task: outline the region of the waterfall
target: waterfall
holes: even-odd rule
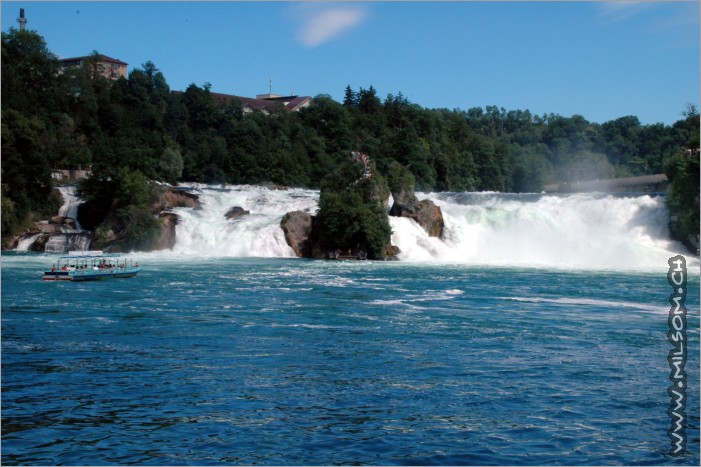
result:
[[[598,193],[559,194],[443,193],[416,193],[419,199],[430,199],[442,208],[445,226],[443,239],[429,237],[412,219],[391,217],[392,243],[401,249],[399,259],[403,261],[532,267],[627,269],[667,268],[667,258],[679,253],[691,256],[681,244],[670,239],[668,228],[669,216],[663,196],[644,195],[623,197]],[[174,210],[181,218],[176,231],[176,242],[173,252],[179,254],[208,256],[257,257],[294,257],[285,240],[279,222],[285,213],[298,210],[315,214],[318,208],[319,191],[301,189],[275,190],[254,186],[232,186],[225,188],[196,184],[193,189],[199,194],[202,209],[178,208]],[[226,211],[235,206],[250,210],[249,214],[230,221],[225,218]]]
[[[19,251],[29,251],[33,245],[36,241],[42,234],[28,234],[30,235],[25,235],[20,238],[17,245],[16,250]]]
[[[59,208],[58,216],[71,218],[75,221],[76,229],[79,230],[83,230],[77,219],[78,215],[78,207],[84,202],[76,195],[74,186],[60,186],[59,189],[65,203]]]
[[[446,230],[442,240],[427,237],[422,230],[406,219],[391,218],[394,242],[402,250],[401,259],[411,261],[457,262],[471,264],[568,268],[627,269],[666,267],[666,260],[677,253],[689,254],[681,244],[670,239],[668,228],[669,217],[664,197],[644,195],[622,197],[597,193],[583,193],[563,195],[478,193],[431,193],[424,195],[442,208]]]
[[[548,194],[458,193],[417,193],[418,199],[430,199],[441,208],[445,224],[443,238],[430,237],[412,219],[390,217],[392,232],[391,243],[400,249],[399,260],[408,262],[455,263],[470,265],[591,269],[617,269],[634,270],[666,267],[668,258],[677,254],[687,255],[690,266],[698,266],[698,261],[678,242],[671,240],[668,229],[669,216],[663,196],[637,195],[608,195],[600,193]],[[172,209],[179,216],[174,249],[161,254],[201,257],[295,257],[285,239],[279,222],[288,211],[304,211],[314,215],[318,209],[319,191],[299,189],[277,190],[259,186],[218,186],[197,184],[188,188],[198,195],[201,207]],[[61,225],[49,233],[31,233],[19,240],[18,250],[40,249],[49,252],[89,249],[90,233]],[[72,187],[61,187],[64,202],[59,215],[75,218],[81,200],[76,197]],[[225,214],[236,206],[249,212],[235,219],[227,219]]]
[[[83,201],[76,195],[74,186],[61,186],[58,188],[63,198],[63,203],[58,212],[58,216],[65,218],[71,218],[76,228],[63,224],[50,224],[47,220],[38,224],[39,234],[35,231],[24,235],[19,239],[16,250],[21,251],[37,250],[52,253],[62,253],[75,250],[88,250],[93,235],[88,231],[83,230],[77,219],[78,209]]]
[[[91,233],[87,231],[78,231],[71,233],[53,234],[49,237],[44,246],[44,251],[48,253],[63,253],[71,251],[80,251],[89,250],[89,248],[92,237]]]
[[[175,253],[205,256],[266,257],[294,257],[294,253],[285,240],[280,224],[283,215],[288,212],[297,210],[315,213],[317,209],[318,191],[299,189],[277,190],[254,186],[235,186],[227,188],[219,188],[203,185],[193,185],[203,209],[183,208],[174,209],[180,218],[176,231]],[[224,216],[230,209],[237,206],[251,212],[235,219],[229,220]]]

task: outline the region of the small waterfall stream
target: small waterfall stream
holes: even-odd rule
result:
[[[45,222],[38,225],[40,232],[33,232],[20,237],[16,250],[23,251],[43,251],[49,253],[64,253],[70,251],[89,249],[92,237],[91,232],[82,229],[77,219],[78,208],[82,202],[75,192],[75,186],[59,186],[59,190],[64,200],[63,204],[59,209],[58,216],[69,221],[56,224]]]

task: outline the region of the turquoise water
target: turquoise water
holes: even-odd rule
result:
[[[54,283],[41,281],[41,272],[52,256],[26,253],[2,255],[2,465],[76,465],[125,464],[166,465],[253,464],[278,465],[362,464],[527,465],[699,464],[699,271],[692,274],[687,298],[689,335],[687,456],[669,457],[667,336],[670,288],[663,263],[661,273],[606,271],[573,272],[530,268],[518,269],[383,262],[333,262],[286,259],[226,258],[199,260],[153,255],[139,259],[145,269],[137,278],[93,283]]]

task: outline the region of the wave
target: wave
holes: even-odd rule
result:
[[[627,308],[659,314],[668,314],[670,308],[664,305],[658,306],[653,306],[648,304],[624,301],[617,301],[596,299],[569,297],[550,298],[534,297],[505,297],[504,300],[508,300],[533,303],[549,303],[570,306],[590,306],[600,308]]]

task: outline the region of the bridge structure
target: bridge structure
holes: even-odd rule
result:
[[[630,192],[663,192],[667,189],[668,181],[665,174],[654,174],[652,175],[583,181],[573,182],[564,182],[555,184],[545,185],[542,189],[547,193],[599,192],[613,193]]]

